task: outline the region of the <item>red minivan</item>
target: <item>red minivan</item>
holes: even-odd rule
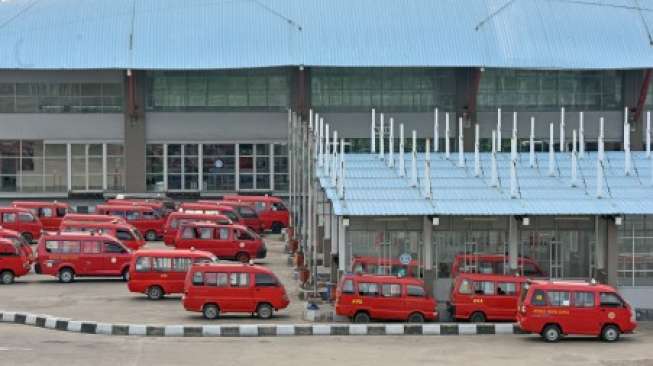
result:
[[[15,201],[11,204],[15,207],[25,208],[31,210],[33,214],[37,216],[41,222],[44,230],[57,231],[63,218],[71,209],[68,203],[53,201],[55,202],[25,201]]]
[[[129,280],[129,265],[132,255],[130,250],[112,236],[105,234],[74,232],[68,233],[46,233],[39,240],[37,251],[37,262],[35,266],[35,273],[56,276],[60,282],[67,283],[73,282],[75,277],[88,276],[120,276],[125,280]]]
[[[19,232],[12,230],[7,229],[0,227],[0,237],[11,241],[24,252],[27,257],[29,261],[30,265],[34,263],[35,260],[34,253],[30,245]]]
[[[254,231],[260,233],[264,231],[264,226],[262,222],[259,217],[258,213],[255,211],[253,203],[247,202],[225,201],[219,201],[199,200],[198,203],[212,203],[220,206],[224,206],[233,208],[237,213],[240,219],[239,223],[248,227]]]
[[[391,276],[383,276],[348,274],[343,276],[339,282],[336,294],[336,314],[350,318],[357,323],[369,323],[372,319],[387,320],[401,320],[411,322],[423,322],[427,320],[432,321],[437,319],[437,305],[436,300],[426,294],[423,281],[408,277],[402,278]]]
[[[246,227],[241,225],[219,225],[209,222],[187,222],[180,225],[174,245],[178,249],[188,249],[193,248],[210,252],[221,259],[234,259],[244,263],[254,258],[261,259],[266,257],[267,249],[265,243],[261,237]]]
[[[114,205],[123,206],[127,205],[146,206],[152,208],[156,214],[162,217],[166,217],[171,211],[165,206],[163,202],[157,200],[143,199],[109,199],[105,201],[107,205]]]
[[[0,207],[0,226],[9,229],[20,232],[27,242],[30,243],[39,238],[43,229],[43,227],[40,221],[29,209],[13,207]]]
[[[517,322],[522,331],[540,334],[547,342],[557,342],[564,335],[581,335],[598,336],[608,342],[617,341],[622,333],[632,333],[637,326],[635,311],[617,292],[613,287],[601,284],[557,281],[529,281],[521,294],[518,307]]]
[[[288,227],[289,223],[289,213],[284,203],[280,198],[266,195],[262,196],[227,195],[222,198],[226,201],[247,202],[253,203],[265,230],[270,230],[274,233],[280,233],[282,229]]]
[[[362,274],[385,275],[416,277],[420,272],[420,264],[415,260],[411,260],[409,265],[402,264],[399,259],[393,259],[368,256],[355,256],[352,261],[352,273]]]
[[[31,270],[31,265],[28,257],[22,247],[9,239],[4,238],[0,238],[0,283],[7,285],[13,283],[15,278],[25,275]]]
[[[521,290],[528,278],[521,276],[500,275],[490,274],[461,273],[454,280],[448,305],[449,311],[455,320],[468,320],[472,322],[499,321],[516,321],[517,305]]]
[[[226,215],[212,214],[179,212],[172,212],[167,218],[164,230],[163,240],[166,245],[171,246],[174,244],[180,222],[185,221],[191,222],[194,221],[198,221],[213,222],[217,224],[229,225],[233,223]]]
[[[165,224],[165,218],[163,218],[158,214],[149,206],[127,205],[96,205],[96,212],[100,214],[117,216],[122,217],[130,224],[138,229],[147,241],[154,241],[163,236],[163,228]]]
[[[289,304],[289,299],[284,287],[272,271],[262,266],[243,264],[196,264],[191,267],[186,276],[182,304],[187,311],[202,312],[206,319],[215,319],[224,313],[256,313],[260,319],[268,319],[272,317],[274,312],[286,308]]]
[[[96,222],[117,223],[121,223],[125,224],[127,223],[125,219],[121,217],[117,216],[96,214],[68,214],[63,218],[62,222],[72,221],[75,222]]]
[[[234,208],[230,206],[224,206],[214,203],[184,202],[179,205],[179,212],[191,213],[212,214],[210,215],[220,214],[228,217],[234,223],[240,223],[240,217]]]
[[[134,252],[129,271],[131,275],[128,284],[129,291],[139,293],[144,293],[152,300],[159,300],[168,294],[181,293],[183,292],[186,273],[192,264],[197,263],[214,263],[218,259],[209,252],[193,250],[156,250],[146,249]]]
[[[451,277],[454,278],[460,273],[473,273],[496,274],[504,274],[504,267],[509,263],[509,258],[507,255],[495,254],[460,254],[455,256],[452,267]],[[518,257],[517,262],[519,268],[523,269],[523,275],[527,277],[546,277],[546,274],[533,259],[525,257]]]
[[[137,250],[143,247],[146,243],[139,231],[134,226],[124,223],[102,222],[86,222],[64,221],[61,225],[60,230],[63,232],[88,232],[93,231],[97,233],[106,234],[110,235],[119,240],[129,248],[133,250]]]

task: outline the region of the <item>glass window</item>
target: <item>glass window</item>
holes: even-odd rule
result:
[[[401,285],[399,284],[383,284],[382,287],[382,296],[385,297],[400,297],[401,295]]]
[[[199,239],[205,240],[209,240],[213,239],[213,228],[202,227],[200,228],[199,229]]]
[[[116,230],[116,239],[128,241],[134,240],[134,238],[129,231],[123,230]]]
[[[488,281],[474,281],[475,293],[475,294],[482,295],[494,295],[494,282]]]
[[[230,273],[229,277],[230,279],[230,283],[231,287],[249,287],[249,273]]]
[[[109,242],[104,244],[104,252],[107,253],[124,253],[125,251],[123,247],[119,244],[117,243],[113,243]]]
[[[497,283],[497,289],[496,287],[497,295],[507,295],[511,296],[516,295],[517,291],[517,285],[514,283]]]
[[[122,83],[118,82],[112,83],[81,83],[59,82],[43,82],[41,83],[6,83],[0,84],[0,112],[15,113],[25,112],[36,113],[98,113],[102,112],[109,113],[122,112]]]
[[[600,306],[603,307],[623,307],[623,303],[620,297],[615,293],[609,293],[603,292],[601,293],[600,294]]]
[[[81,244],[81,252],[87,254],[96,254],[101,253],[101,242],[95,241],[82,241]]]
[[[52,208],[46,207],[42,207],[44,208],[40,208],[40,211],[39,216],[42,217],[53,217],[53,213],[54,215]]]
[[[542,290],[535,290],[533,293],[531,300],[531,305],[536,306],[546,306],[546,295],[544,291]]]
[[[349,294],[353,294],[354,292],[353,280],[346,280],[343,282],[342,289],[342,293]]]
[[[195,229],[192,227],[184,227],[182,230],[181,238],[184,239],[195,239],[196,237],[195,233]]]
[[[548,304],[551,306],[557,306],[566,307],[570,306],[570,293],[566,291],[548,291],[547,296]]]
[[[197,272],[193,273],[192,281],[193,285],[203,285],[204,283],[203,273],[201,272]]]
[[[3,223],[15,223],[16,221],[16,214],[14,213],[3,213]]]
[[[407,288],[407,296],[416,297],[426,297],[425,289],[421,286],[412,285],[408,285]]]
[[[35,221],[35,217],[30,213],[24,213],[22,212],[18,214],[18,220],[21,222],[27,222],[27,223]]]
[[[223,227],[222,226],[219,230],[219,240],[229,240],[229,228]]]
[[[192,259],[190,258],[183,257],[179,258],[172,258],[172,271],[175,272],[186,272],[192,263]]]
[[[374,283],[359,283],[358,285],[358,289],[359,295],[364,296],[377,296],[379,295],[379,291],[378,284]]]
[[[172,258],[156,257],[158,258],[153,258],[153,268],[155,271],[162,272],[168,272],[172,270]]]
[[[248,233],[244,231],[237,229],[235,229],[234,232],[234,236],[235,240],[250,241],[255,239]]]
[[[152,258],[150,257],[138,257],[135,264],[135,268],[137,272],[147,272],[151,271],[152,267]]]
[[[458,292],[461,294],[471,294],[474,292],[472,288],[472,282],[466,279],[463,279],[460,284]]]
[[[575,307],[594,307],[595,303],[594,299],[595,299],[594,293],[592,292],[574,292],[574,303]]]
[[[262,273],[256,273],[255,276],[255,282],[257,287],[274,287],[278,286],[278,281],[273,275]]]

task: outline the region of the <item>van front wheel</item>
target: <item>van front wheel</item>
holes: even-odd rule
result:
[[[150,230],[145,233],[145,239],[148,241],[156,241],[157,239],[157,235],[155,231],[154,230]]]
[[[560,328],[556,325],[549,325],[544,328],[544,329],[542,333],[542,337],[548,342],[554,343],[559,341],[561,337],[561,333]]]
[[[150,286],[147,291],[147,295],[150,300],[159,300],[163,298],[164,294],[164,293],[163,289],[159,286]]]
[[[64,268],[59,271],[59,281],[63,283],[70,283],[74,281],[75,274],[74,273],[72,269],[68,268]]]
[[[480,312],[474,312],[470,317],[470,322],[475,323],[483,323],[486,321],[486,317],[484,313]]]
[[[607,325],[602,329],[601,336],[601,337],[604,341],[609,342],[614,342],[618,340],[620,336],[620,330],[614,325]]]
[[[216,305],[208,304],[210,305],[205,305],[203,309],[203,316],[207,319],[211,320],[216,319],[219,317],[219,309]]]
[[[8,285],[13,283],[14,281],[15,276],[14,276],[13,272],[6,270],[7,271],[3,271],[0,275],[0,282],[5,285]]]
[[[360,312],[356,313],[353,319],[354,323],[369,323],[371,319],[370,318],[369,314],[368,314],[365,312]]]
[[[420,313],[413,313],[409,316],[408,321],[410,323],[424,323],[424,316]]]
[[[273,315],[273,311],[272,307],[268,304],[264,303],[265,304],[259,304],[257,308],[257,314],[260,319],[270,319]]]

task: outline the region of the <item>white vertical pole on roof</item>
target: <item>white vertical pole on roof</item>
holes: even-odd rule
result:
[[[479,134],[479,130],[480,128],[478,123],[476,123],[475,126],[475,149],[474,153],[475,165],[475,176],[478,177],[481,175],[480,162],[480,151]]]
[[[510,192],[511,198],[518,198],[517,175],[516,167],[517,161],[517,141],[516,130],[514,130],[511,139],[511,150],[510,173]]]
[[[579,155],[580,159],[583,159],[585,154],[585,149],[584,128],[584,113],[582,110],[579,114],[579,141],[578,139],[579,145]]]
[[[338,150],[337,152],[338,142],[338,133],[335,129],[333,132],[333,138],[332,147],[333,153],[330,159],[331,167],[330,166],[333,187],[334,186],[336,186],[337,162],[337,156]]]
[[[499,185],[497,166],[496,155],[496,150],[497,146],[496,139],[496,132],[494,129],[492,132],[492,141],[491,166],[491,181],[490,185],[493,187],[498,187]]]
[[[391,116],[390,121],[390,128],[389,139],[388,166],[390,167],[394,167],[394,120]]]
[[[447,112],[445,116],[445,155],[446,159],[450,159],[450,141],[449,139],[450,135],[449,112]]]
[[[565,152],[566,150],[565,137],[565,111],[564,107],[561,107],[560,124],[560,144],[559,151],[561,152]]]
[[[417,141],[416,132],[414,129],[412,132],[412,152],[411,156],[412,160],[411,171],[411,186],[415,187],[416,185],[417,187],[417,161],[416,163],[417,158],[416,145]]]
[[[344,184],[345,184],[344,153],[344,139],[340,139],[340,157],[338,167],[339,172],[339,176],[338,183],[339,183],[338,190],[338,195],[341,200],[345,200],[345,188]]]
[[[651,157],[651,116],[650,111],[647,111],[646,126],[646,157],[649,158]]]
[[[502,123],[501,108],[498,108],[497,117],[497,128],[496,132],[497,146],[497,151],[501,153],[502,148],[501,147],[501,127]]]
[[[434,152],[438,152],[439,150],[439,112],[438,108],[435,108],[434,113],[434,139],[433,144]]]
[[[384,158],[384,140],[385,136],[384,125],[384,115],[382,112],[380,115],[379,141],[379,158],[382,159]]]
[[[324,145],[324,153],[323,162],[325,170],[325,175],[327,176],[329,175],[330,167],[329,165],[330,161],[330,156],[331,152],[330,145],[330,127],[328,123],[325,123]]]
[[[431,153],[430,148],[430,139],[426,139],[425,144],[425,162],[424,171],[425,199],[432,199],[431,183],[430,164],[431,162],[430,157]]]
[[[376,141],[375,131],[376,119],[376,115],[374,107],[372,110],[371,133],[371,140],[370,153],[374,154],[376,149],[375,147]]]
[[[550,176],[554,176],[555,174],[554,159],[554,127],[553,123],[550,123],[550,130],[549,149],[548,170],[548,175]]]
[[[571,185],[572,187],[576,187],[577,183],[577,149],[576,145],[577,141],[577,133],[575,129],[574,129],[572,133],[572,151],[571,170],[572,168],[571,175]]]
[[[603,163],[604,153],[603,148],[604,150],[603,143],[603,129],[602,131],[603,123],[603,118],[601,118],[601,129],[599,137],[599,142],[598,147],[599,149],[597,157],[597,170],[596,177],[597,175],[596,192],[596,197],[601,199],[604,195],[603,190],[604,179],[603,174]]]
[[[515,110],[513,113],[513,128],[512,132],[516,137],[518,129],[517,124],[518,123],[517,118],[517,113]]]
[[[624,167],[626,176],[630,176],[632,173],[632,163],[630,145],[630,126],[627,122],[624,126],[624,144],[625,162]]]
[[[459,117],[459,124],[458,131],[459,129],[458,138],[458,156],[459,154],[458,165],[459,167],[463,167],[465,166],[464,153],[464,146],[463,125],[463,121],[462,117]]]
[[[604,131],[604,119],[602,116],[600,119],[599,133],[598,144],[598,157],[601,162],[604,160]]]
[[[402,122],[400,125],[400,135],[399,156],[399,175],[402,177],[406,176],[405,175],[405,170],[404,149],[405,149],[404,142],[404,126]]]
[[[511,136],[511,160],[517,161],[517,126],[516,122],[517,122],[516,118],[517,114],[518,113],[514,112],[513,117],[514,118],[513,123],[513,128]],[[515,145],[513,149],[513,144]]]
[[[535,165],[535,153],[534,142],[535,130],[534,132],[535,126],[535,120],[534,116],[531,116],[530,122],[530,126],[529,147],[529,165],[532,169]]]
[[[321,169],[322,168],[324,164],[324,122],[322,117],[320,117],[319,122],[318,144],[319,154],[318,165]]]

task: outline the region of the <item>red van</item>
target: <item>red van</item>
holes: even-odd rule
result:
[[[219,201],[199,200],[198,203],[212,203],[220,206],[224,206],[233,208],[237,213],[240,219],[239,223],[243,225],[248,227],[254,231],[260,233],[264,231],[264,227],[261,221],[257,212],[256,212],[252,203],[245,202],[227,201]]]
[[[452,286],[448,308],[454,319],[459,320],[468,320],[475,323],[488,321],[516,321],[517,305],[522,288],[527,281],[526,277],[520,276],[499,275],[491,274],[461,273],[456,277]]]
[[[96,212],[100,214],[117,216],[122,217],[130,224],[138,229],[147,241],[154,241],[163,236],[163,228],[165,224],[165,219],[158,214],[149,206],[125,205],[96,205]]]
[[[348,274],[343,276],[339,282],[336,294],[336,314],[348,317],[357,323],[367,323],[373,319],[386,320],[401,320],[411,322],[423,322],[427,320],[432,321],[437,319],[437,302],[426,294],[423,281],[408,277],[402,278],[391,276],[381,276]]]
[[[454,278],[460,273],[473,273],[496,274],[504,274],[504,267],[509,263],[509,258],[507,255],[495,254],[472,254],[468,255],[460,254],[455,256],[452,267],[451,277]],[[534,260],[526,257],[518,257],[518,267],[523,269],[523,275],[527,277],[547,277],[545,273]]]
[[[64,221],[61,225],[60,230],[63,232],[89,232],[93,231],[97,233],[107,234],[119,240],[129,248],[133,250],[137,250],[144,246],[146,243],[139,231],[134,226],[124,223],[102,222],[86,222]]]
[[[166,217],[171,211],[165,206],[163,202],[157,200],[143,199],[109,199],[104,202],[108,205],[114,205],[123,206],[127,205],[142,206],[146,206],[151,208],[155,213],[161,217]]]
[[[219,225],[209,222],[187,222],[180,225],[174,245],[178,249],[188,249],[193,248],[210,252],[221,259],[234,259],[244,263],[254,258],[261,259],[266,257],[267,249],[265,243],[260,236],[244,226],[240,225]]]
[[[416,277],[420,272],[420,263],[412,259],[409,265],[402,264],[399,259],[394,259],[366,256],[355,256],[352,261],[352,272],[356,274],[363,274],[384,275]]]
[[[225,201],[248,202],[253,203],[265,230],[270,230],[274,233],[280,233],[282,228],[288,227],[289,223],[289,214],[288,210],[283,202],[280,198],[266,195],[261,196],[228,195],[223,197]]]
[[[74,232],[69,233],[45,233],[39,241],[37,251],[37,262],[35,266],[35,273],[56,276],[60,282],[67,283],[73,282],[75,277],[88,276],[122,276],[124,280],[129,280],[129,265],[132,255],[129,249],[112,236],[105,234]]]
[[[224,313],[256,313],[260,319],[268,319],[272,317],[274,312],[286,308],[289,304],[289,299],[284,287],[271,270],[261,266],[244,264],[196,264],[191,267],[186,276],[182,304],[187,311],[202,312],[206,319],[215,319]]]
[[[521,293],[518,308],[517,321],[522,331],[540,334],[547,342],[557,342],[564,335],[583,335],[598,336],[609,343],[618,340],[621,334],[633,332],[637,325],[635,312],[631,307],[617,292],[613,287],[601,284],[557,281],[529,281],[526,287]]]
[[[68,203],[54,201],[54,202],[24,201],[15,201],[11,204],[15,207],[25,208],[31,210],[34,215],[38,217],[42,224],[44,230],[57,231],[63,218],[71,209]]]
[[[117,223],[121,223],[125,224],[127,223],[125,219],[121,217],[117,216],[96,214],[66,214],[61,223],[70,221],[77,222],[96,222]]]
[[[28,256],[20,245],[17,245],[9,239],[4,238],[0,238],[0,283],[7,285],[13,283],[15,278],[25,275],[30,272],[31,266]]]
[[[29,209],[13,207],[0,207],[0,226],[9,229],[20,232],[27,242],[30,243],[40,237],[43,227],[40,221]]]
[[[159,300],[168,294],[181,293],[183,292],[186,273],[193,263],[214,263],[218,259],[209,252],[190,250],[154,250],[146,249],[134,252],[130,265],[130,278],[128,282],[128,287],[129,291],[139,293],[144,293],[152,300]]]
[[[27,257],[29,261],[30,265],[34,263],[35,259],[34,253],[30,245],[24,238],[21,234],[13,230],[5,229],[0,226],[0,237],[11,241],[15,246],[20,248],[24,252]]]
[[[174,244],[178,228],[182,221],[192,222],[193,221],[198,221],[213,222],[217,224],[228,225],[233,223],[226,215],[179,212],[172,212],[167,218],[164,230],[163,240],[166,245],[171,246]]]
[[[233,207],[219,205],[215,203],[210,203],[188,202],[184,202],[179,205],[178,212],[192,213],[209,214],[213,215],[218,214],[226,216],[234,223],[240,223],[240,217],[237,212]]]

